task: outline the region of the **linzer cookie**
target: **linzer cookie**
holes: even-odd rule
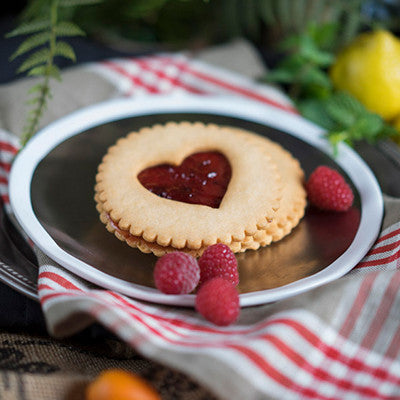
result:
[[[267,151],[273,161],[277,166],[283,182],[284,182],[280,206],[271,222],[265,229],[261,229],[254,235],[248,236],[242,243],[242,249],[257,249],[261,246],[265,246],[281,239],[292,231],[292,230],[299,222],[304,215],[307,195],[304,186],[304,173],[298,160],[293,157],[288,151],[284,149],[278,144],[258,135],[256,138],[261,146]]]
[[[179,249],[195,255],[201,254],[207,246],[218,242],[225,243],[236,253],[268,243],[266,236],[271,236],[271,240],[282,236],[282,223],[297,219],[285,214],[276,222],[281,203],[286,204],[282,196],[291,196],[293,191],[285,189],[285,183],[281,178],[280,165],[276,160],[281,156],[292,162],[293,158],[277,145],[260,145],[263,139],[249,132],[228,127],[183,122],[155,126],[131,133],[109,149],[98,169],[95,199],[101,220],[116,237],[144,252],[152,252],[158,256]],[[301,168],[289,168],[294,174],[293,180],[301,180]],[[278,155],[269,154],[276,150]],[[296,224],[291,222],[290,229]],[[290,212],[292,208],[285,206]]]

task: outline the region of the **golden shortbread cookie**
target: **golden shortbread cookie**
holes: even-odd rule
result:
[[[256,136],[260,146],[263,146],[270,156],[272,160],[277,166],[283,182],[283,188],[280,206],[271,222],[266,229],[259,229],[257,233],[246,237],[242,244],[242,250],[250,249],[254,250],[279,240],[291,232],[294,227],[298,225],[305,212],[306,202],[306,192],[304,186],[304,173],[298,160],[293,157],[288,151],[278,144],[264,137]]]
[[[99,202],[96,207],[100,214],[100,220],[106,225],[108,230],[112,233],[119,239],[125,242],[132,247],[140,249],[144,253],[152,253],[159,257],[167,253],[178,250],[171,246],[161,246],[155,242],[147,242],[141,237],[132,235],[127,231],[121,230],[116,223],[114,223],[108,213],[103,211]],[[243,252],[251,247],[242,246],[244,242],[233,241],[227,245],[236,253]],[[179,250],[190,254],[195,257],[199,257],[208,246],[207,245],[197,249],[191,249],[186,247]],[[256,242],[253,241],[252,247],[259,247]]]
[[[181,122],[144,128],[121,139],[109,149],[98,169],[95,199],[102,222],[106,224],[108,230],[133,247],[137,247],[142,251],[159,255],[178,249],[199,254],[209,245],[220,242],[227,244],[236,252],[245,250],[241,243],[252,240],[259,243],[253,236],[263,232],[269,232],[279,208],[284,187],[279,170],[265,146],[260,146],[259,137],[249,132],[210,124]],[[146,189],[138,180],[138,174],[147,168],[165,163],[179,165],[188,155],[204,151],[217,151],[227,157],[232,169],[232,175],[225,194],[218,209],[198,204],[189,204],[160,197]]]

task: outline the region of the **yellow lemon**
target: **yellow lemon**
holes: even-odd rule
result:
[[[373,32],[361,34],[346,48],[338,54],[336,61],[330,71],[330,76],[335,87],[349,92],[365,105],[367,109],[380,115],[386,120],[390,120],[400,114],[400,40],[391,33],[384,30],[378,30]]]

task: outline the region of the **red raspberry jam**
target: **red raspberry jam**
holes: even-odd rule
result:
[[[184,159],[181,165],[177,166],[167,164],[163,164],[148,168],[139,173],[138,178],[141,184],[152,193],[164,198],[187,203],[204,205],[215,208],[218,208],[226,191],[232,174],[230,164],[224,155],[218,152],[200,152],[191,155]]]

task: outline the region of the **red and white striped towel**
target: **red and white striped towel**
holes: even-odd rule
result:
[[[222,399],[399,399],[400,393],[400,214],[399,219],[382,232],[375,246],[353,271],[346,276],[332,283],[278,303],[243,309],[238,322],[233,326],[222,328],[211,325],[192,310],[153,305],[128,298],[118,293],[96,287],[73,275],[39,252],[39,295],[50,333],[67,335],[77,331],[92,321],[98,321],[145,356],[190,374]],[[112,60],[86,67],[113,82],[121,95],[134,96],[182,91],[196,93],[228,93],[253,99],[295,113],[290,102],[278,91],[265,85],[259,85],[244,77],[179,55],[165,55],[135,59]],[[3,199],[7,201],[7,178],[12,154],[16,151],[15,138],[2,132],[0,139],[0,188]]]

